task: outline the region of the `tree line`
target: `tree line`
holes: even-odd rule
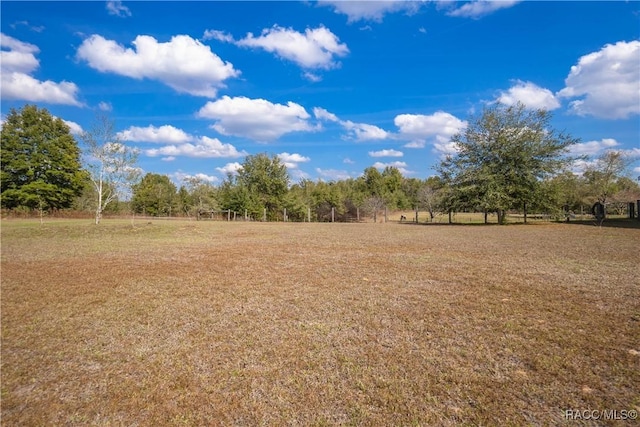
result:
[[[374,218],[384,210],[418,210],[428,212],[430,218],[451,212],[493,212],[503,224],[509,211],[547,213],[559,217],[570,211],[576,212],[589,211],[594,202],[599,201],[615,211],[640,198],[640,186],[625,174],[631,160],[620,151],[607,151],[578,175],[569,169],[579,158],[570,155],[569,148],[579,140],[550,127],[551,114],[543,110],[530,110],[520,104],[513,106],[491,106],[470,122],[467,128],[451,138],[458,150],[438,163],[432,177],[425,179],[406,177],[395,167],[366,168],[359,177],[327,182],[306,179],[293,183],[286,167],[278,156],[263,153],[247,156],[236,174],[229,174],[218,186],[196,177],[188,178],[178,187],[168,176],[154,173],[142,174],[137,166],[137,152],[119,141],[113,123],[105,116],[99,116],[93,126],[75,139],[64,121],[33,105],[11,111],[2,127],[1,138],[2,163],[0,204],[4,210],[45,212],[56,210],[92,211],[97,225],[104,213],[133,213],[154,216],[176,216],[195,217],[225,211],[256,220],[284,220],[299,221],[347,221],[366,216]]]

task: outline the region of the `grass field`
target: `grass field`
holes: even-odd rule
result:
[[[347,425],[378,426],[423,425],[582,425],[565,418],[565,410],[640,411],[640,228],[597,227],[587,224],[549,224],[493,226],[386,224],[293,224],[166,221],[136,222],[108,220],[95,227],[90,220],[10,221],[2,221],[1,288],[1,422],[5,426],[93,425],[108,426],[213,425]],[[600,420],[588,425],[615,425],[621,421]]]

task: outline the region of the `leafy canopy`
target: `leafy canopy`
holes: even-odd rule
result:
[[[501,223],[504,219],[504,211],[521,206],[525,203],[534,199],[538,194],[542,180],[563,171],[573,160],[567,154],[568,148],[579,140],[554,129],[550,126],[551,114],[544,110],[528,110],[522,103],[511,106],[496,105],[485,109],[481,116],[471,121],[465,130],[455,135],[452,139],[457,148],[457,153],[448,157],[439,164],[438,169],[449,191],[448,198],[451,209],[479,209],[497,212]]]
[[[1,201],[2,207],[10,209],[22,206],[44,210],[69,208],[76,197],[81,194],[87,174],[81,169],[80,150],[67,125],[59,118],[55,118],[45,109],[39,109],[34,105],[26,105],[19,111],[12,109],[2,127],[1,136]]]

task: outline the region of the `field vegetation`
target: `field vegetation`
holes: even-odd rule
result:
[[[540,224],[495,226],[388,224],[264,223],[189,221],[124,221],[104,219],[98,227],[87,220],[2,220],[2,308],[1,387],[3,425],[318,425],[570,425],[563,412],[570,409],[640,410],[640,287],[638,271],[640,228],[598,227],[588,224]],[[599,420],[596,425],[613,425],[614,421]]]

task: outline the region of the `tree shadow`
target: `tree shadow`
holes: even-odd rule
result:
[[[556,221],[546,222],[545,224],[553,223],[558,224],[564,224],[578,226],[583,226],[613,228],[640,229],[640,221],[636,219],[619,219],[605,219],[600,226],[595,219],[591,220],[573,220],[569,222],[563,221]],[[507,223],[503,225],[496,223],[464,223],[460,222],[446,223],[431,223],[425,222],[417,223],[408,221],[406,222],[398,222],[398,224],[405,225],[439,227],[485,227],[508,226],[526,226],[540,224],[539,222],[535,222],[525,223],[521,222],[513,223]]]
[[[573,220],[564,224],[573,225],[584,226],[612,228],[639,229],[640,229],[640,220],[636,219],[624,218],[607,219],[605,218],[599,226],[598,222],[594,219],[590,220]]]

